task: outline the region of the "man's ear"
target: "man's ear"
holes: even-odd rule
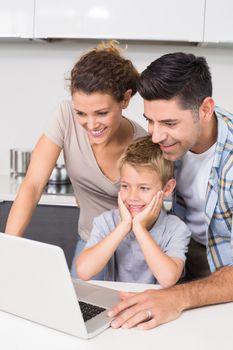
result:
[[[123,109],[127,108],[132,95],[132,89],[128,89],[124,94],[124,97],[122,101],[122,109]]]
[[[213,115],[214,111],[215,104],[213,98],[211,97],[206,97],[203,101],[200,107],[199,113],[200,117],[200,119],[206,122],[209,122]]]
[[[164,197],[166,198],[171,195],[176,185],[176,180],[174,179],[170,179],[166,184],[163,189]]]

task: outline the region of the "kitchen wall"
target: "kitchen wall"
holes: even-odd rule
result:
[[[32,149],[36,141],[42,132],[53,110],[62,99],[70,97],[64,78],[74,63],[84,51],[95,45],[98,41],[80,41],[76,40],[51,42],[35,41],[0,40],[0,47],[0,170],[0,174],[9,174],[9,149],[17,147]],[[217,104],[233,112],[233,96],[232,92],[233,76],[233,47],[222,47],[212,46],[199,47],[180,44],[136,43],[129,42],[125,55],[133,61],[139,71],[143,70],[151,61],[168,52],[183,51],[205,56],[209,63],[212,72],[214,89],[214,97]],[[143,110],[143,106],[140,96],[135,96],[125,114],[138,122],[146,128],[145,120],[141,117]]]

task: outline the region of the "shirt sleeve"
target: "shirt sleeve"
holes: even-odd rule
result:
[[[188,247],[191,237],[191,233],[187,226],[182,220],[177,217],[173,215],[168,215],[167,225],[166,242],[164,249],[164,251],[168,256],[173,257],[179,258],[184,261],[186,260],[186,255],[184,254],[188,252]]]
[[[112,211],[107,211],[103,213],[97,217],[93,220],[93,226],[91,232],[90,237],[85,246],[85,248],[89,248],[93,246],[102,240],[110,233],[114,230],[117,224],[117,217],[114,210],[110,210]]]
[[[98,217],[94,219],[92,228],[91,232],[90,237],[85,246],[85,248],[89,248],[93,246],[102,240],[105,236],[104,234],[103,236],[103,229],[101,223],[101,219],[102,218]]]
[[[69,114],[68,105],[68,101],[63,101],[58,107],[55,111],[53,115],[50,119],[44,131],[44,134],[56,144],[62,148],[63,148],[64,144],[64,140],[66,128],[66,124],[68,120],[68,112]]]

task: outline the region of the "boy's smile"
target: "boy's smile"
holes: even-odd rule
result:
[[[157,173],[152,169],[148,167],[135,167],[125,162],[121,170],[121,183],[120,194],[122,200],[133,217],[145,209],[152,199],[162,188],[162,183]]]

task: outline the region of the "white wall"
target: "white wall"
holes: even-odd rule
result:
[[[22,41],[0,41],[0,174],[9,174],[9,149],[17,147],[31,149],[42,132],[47,120],[60,100],[69,97],[69,92],[65,86],[64,76],[72,67],[74,63],[84,51],[94,46],[97,42],[93,41],[59,41],[50,43],[46,42]],[[233,74],[233,48],[213,47],[203,47],[168,45],[161,45],[153,43],[137,44],[129,43],[125,55],[133,61],[140,72],[152,61],[161,55],[169,52],[180,51],[191,52],[198,55],[202,55],[206,57],[211,68],[214,88],[214,97],[217,104],[233,112],[233,96],[232,92]],[[125,114],[136,120],[146,128],[145,120],[141,117],[143,110],[142,102],[139,96],[135,96]]]

